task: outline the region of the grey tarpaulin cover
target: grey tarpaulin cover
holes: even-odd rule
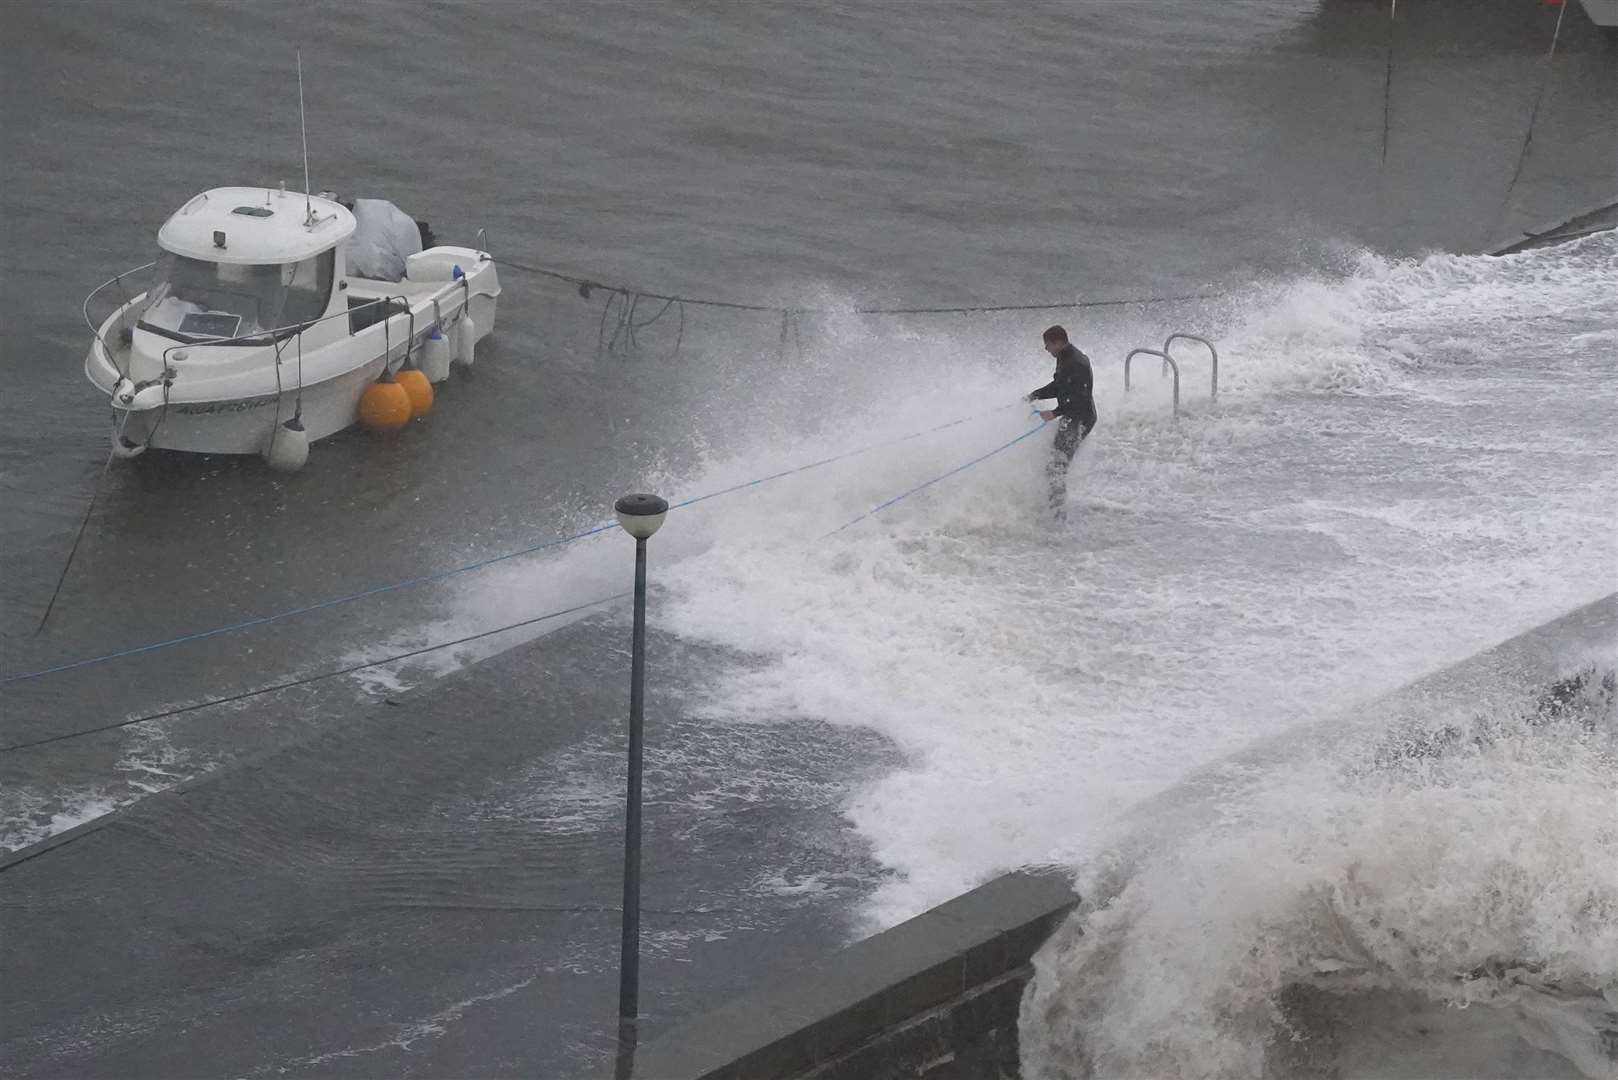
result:
[[[406,257],[421,250],[420,233],[414,220],[391,202],[377,199],[355,199],[352,209],[356,222],[356,230],[344,243],[347,272],[351,275],[377,280],[398,281],[405,277]]]

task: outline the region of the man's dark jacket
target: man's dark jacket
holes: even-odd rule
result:
[[[1055,398],[1057,403],[1054,410],[1058,416],[1075,420],[1087,427],[1094,425],[1097,418],[1093,397],[1093,373],[1089,358],[1069,342],[1056,355],[1057,365],[1052,382],[1029,395],[1032,400]]]

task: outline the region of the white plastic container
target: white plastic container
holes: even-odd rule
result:
[[[459,265],[464,273],[470,275],[477,269],[482,255],[474,249],[450,246],[438,246],[406,257],[406,276],[412,282],[446,282],[452,280],[454,267]]]

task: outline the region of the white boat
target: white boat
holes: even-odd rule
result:
[[[1595,25],[1609,31],[1618,30],[1618,0],[1582,0],[1582,5],[1587,15]]]
[[[398,281],[350,274],[358,244],[355,213],[334,199],[278,189],[227,187],[200,193],[167,220],[158,233],[159,260],[113,278],[85,299],[85,318],[95,336],[85,363],[86,375],[112,402],[114,455],[131,458],[151,447],[216,454],[260,454],[284,469],[301,466],[308,444],[357,422],[361,396],[373,381],[410,363],[436,382],[448,376],[451,359],[470,365],[476,343],[493,330],[500,287],[492,256],[476,248],[443,246],[400,252]],[[116,309],[98,323],[90,307],[111,301]],[[150,278],[152,284],[133,295],[136,281]],[[375,205],[403,218],[391,204],[372,201]],[[410,248],[420,248],[413,221]]]

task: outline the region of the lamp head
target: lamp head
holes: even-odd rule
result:
[[[623,529],[638,540],[648,539],[660,528],[669,509],[667,501],[655,495],[640,493],[626,495],[618,499],[615,505],[617,520]]]

